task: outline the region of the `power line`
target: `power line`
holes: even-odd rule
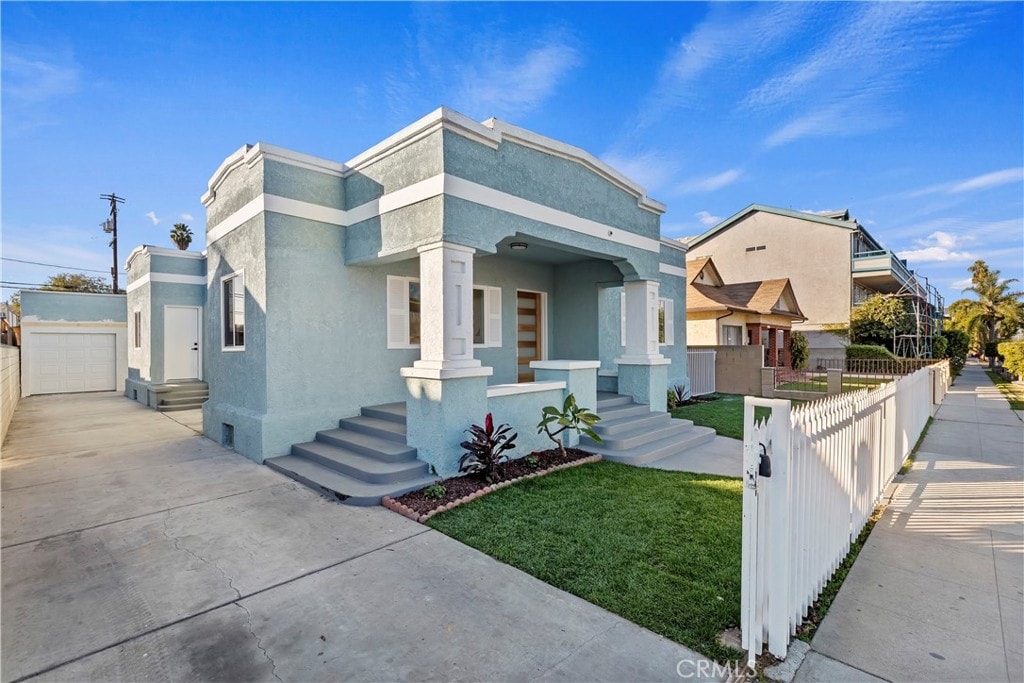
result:
[[[1,260],[33,265],[43,266],[83,272],[91,272],[109,274],[109,270],[104,270],[80,268],[75,267],[44,263],[7,257],[0,257]]]
[[[45,288],[49,291],[68,291],[77,292],[82,290],[72,287],[59,286],[46,283],[29,283],[10,281],[0,281],[0,287],[7,289],[20,289],[18,288],[39,289]],[[113,293],[111,292],[97,292],[100,293]]]

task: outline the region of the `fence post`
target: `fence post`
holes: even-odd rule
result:
[[[769,652],[780,659],[785,658],[789,641],[790,571],[791,544],[790,513],[792,502],[790,493],[791,485],[789,474],[792,447],[791,401],[778,399],[772,401],[772,421],[770,434],[769,449],[772,455],[772,475],[766,482],[770,497],[769,517],[767,521],[771,542],[768,547],[766,591],[769,597],[767,618],[769,638]]]
[[[765,398],[774,398],[776,378],[776,368],[761,368],[761,396]]]
[[[758,466],[760,455],[755,435],[754,406],[751,397],[746,397],[744,403],[743,497],[742,518],[743,529],[742,538],[741,609],[741,646],[748,651],[748,668],[754,670],[756,657],[760,653],[762,645],[762,627],[757,618],[757,609],[761,596],[757,590],[756,580],[758,563],[762,558],[758,558],[757,553],[759,529],[757,491],[758,483]]]

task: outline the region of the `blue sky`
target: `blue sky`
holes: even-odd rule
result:
[[[669,207],[662,224],[666,236],[695,235],[753,202],[815,212],[847,208],[880,240],[938,286],[948,302],[959,297],[971,261],[981,257],[1008,277],[1024,279],[1024,6],[1020,3],[555,4],[2,3],[2,256],[107,272],[112,258],[99,225],[107,216],[99,194],[113,192],[128,198],[120,216],[121,259],[140,242],[172,247],[167,235],[174,222],[185,221],[201,236],[206,220],[199,198],[220,161],[243,144],[262,141],[343,162],[442,104],[478,120],[493,116],[581,147],[633,178]],[[38,283],[59,270],[4,260],[3,281]]]

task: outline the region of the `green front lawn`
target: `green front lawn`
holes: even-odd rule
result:
[[[984,371],[1009,402],[1012,410],[1024,410],[1024,391],[1017,385],[1004,379],[1000,376],[989,370]]]
[[[743,395],[721,394],[714,394],[715,401],[701,402],[675,408],[671,413],[673,417],[691,420],[694,424],[713,428],[721,436],[739,439],[743,439],[743,417],[744,399]]]
[[[506,488],[432,518],[428,525],[497,559],[719,661],[737,661],[742,653],[717,645],[716,634],[739,623],[742,522],[742,488],[740,479],[638,468],[609,462],[601,462],[560,471]]]

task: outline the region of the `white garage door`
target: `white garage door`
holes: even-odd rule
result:
[[[61,393],[112,390],[116,388],[116,351],[115,334],[76,333],[68,334],[46,333],[33,333],[30,348],[32,356],[29,382],[31,394]]]

